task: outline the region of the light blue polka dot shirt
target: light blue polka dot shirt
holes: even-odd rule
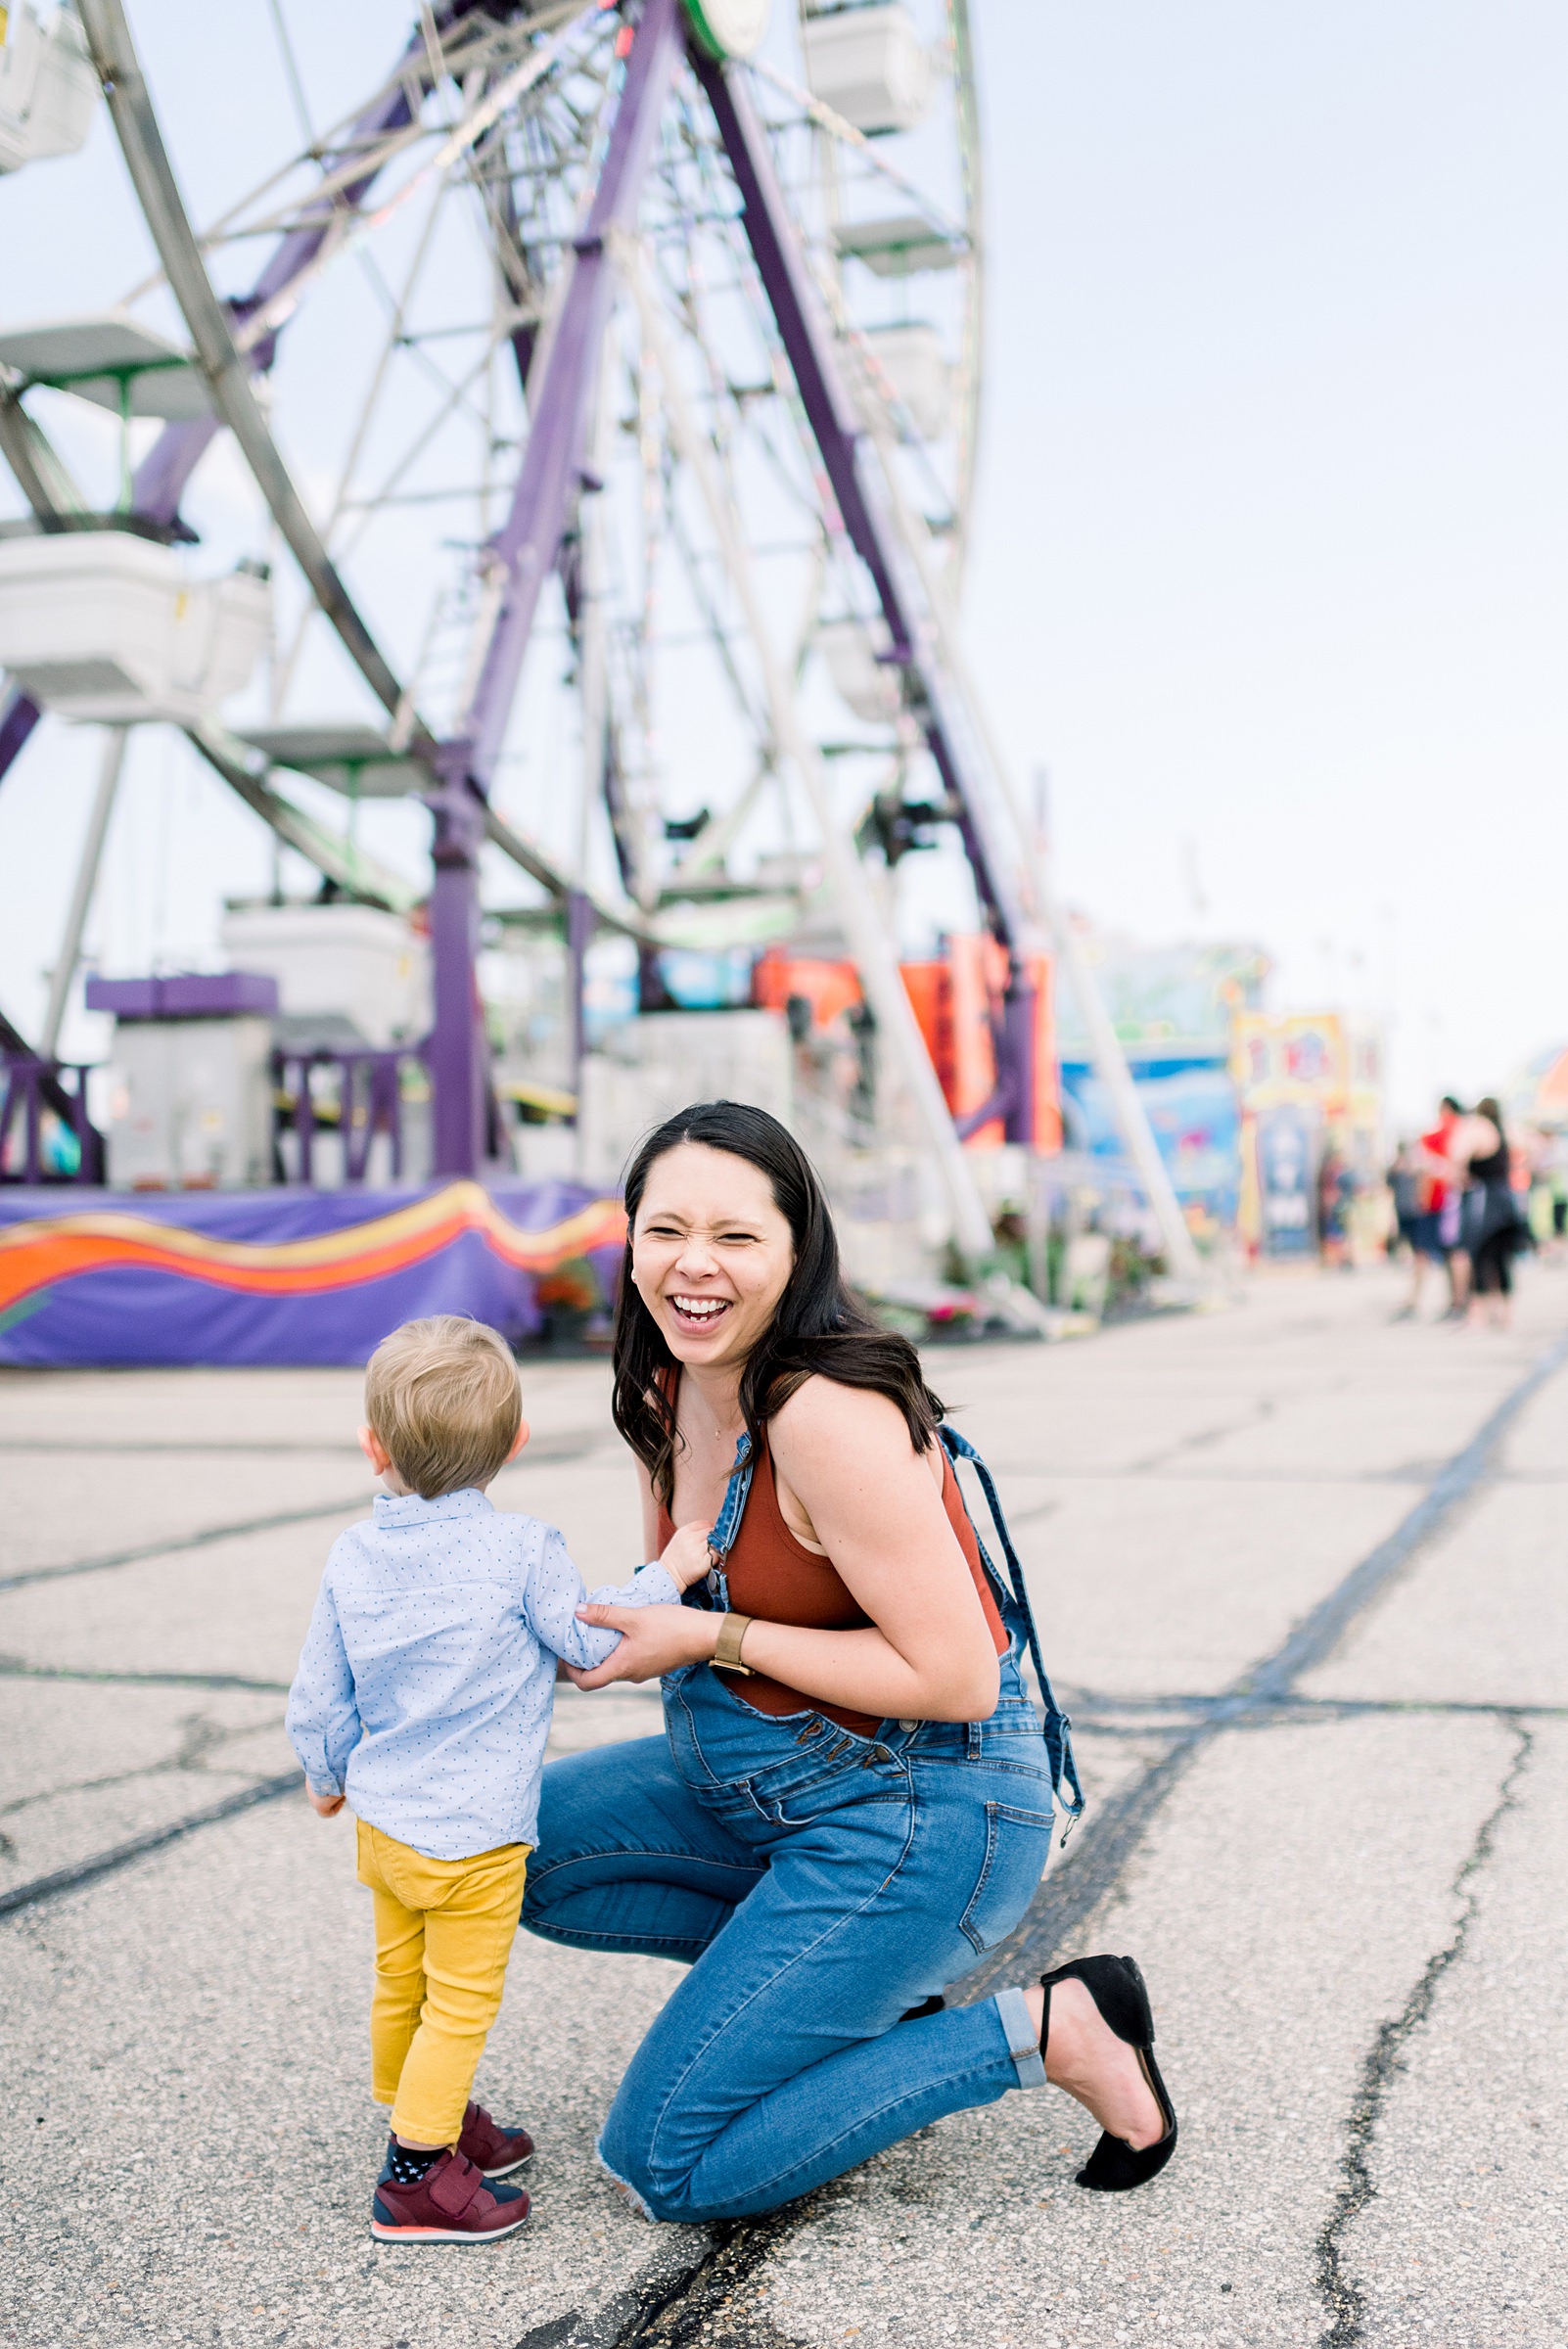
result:
[[[608,1658],[621,1635],[576,1621],[576,1610],[585,1599],[622,1606],[679,1602],[680,1589],[657,1563],[642,1567],[628,1585],[587,1591],[558,1531],[527,1515],[496,1511],[482,1491],[467,1489],[433,1499],[379,1495],[372,1518],[353,1525],[333,1544],[290,1696],[286,1728],[314,1793],[346,1793],[354,1814],[428,1857],[461,1860],[511,1843],[536,1841],[539,1778],[552,1715],[556,1659],[590,1669]]]

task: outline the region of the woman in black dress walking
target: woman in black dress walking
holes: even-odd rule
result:
[[[1511,1265],[1514,1254],[1527,1243],[1528,1234],[1511,1182],[1511,1155],[1498,1100],[1488,1096],[1480,1101],[1471,1124],[1475,1130],[1468,1165],[1470,1183],[1465,1195],[1464,1241],[1472,1263],[1471,1326],[1488,1321],[1500,1330],[1509,1327],[1512,1284]]]

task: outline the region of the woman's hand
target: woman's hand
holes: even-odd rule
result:
[[[712,1659],[721,1616],[669,1604],[632,1608],[588,1603],[576,1609],[577,1620],[622,1633],[621,1641],[604,1664],[588,1672],[563,1664],[564,1676],[580,1689],[591,1690],[618,1681],[647,1681],[689,1664]]]

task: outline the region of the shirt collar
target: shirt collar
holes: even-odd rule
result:
[[[390,1495],[379,1492],[374,1498],[374,1520],[385,1526],[404,1526],[460,1519],[491,1512],[492,1505],[483,1491],[470,1487],[428,1499],[418,1495]]]

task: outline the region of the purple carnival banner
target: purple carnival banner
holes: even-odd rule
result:
[[[0,1363],[34,1365],[227,1364],[358,1364],[401,1321],[435,1313],[459,1312],[489,1322],[515,1344],[539,1334],[553,1283],[577,1307],[614,1296],[625,1227],[621,1203],[578,1184],[553,1180],[485,1186],[467,1180],[372,1192],[293,1190],[124,1194],[40,1189],[0,1190]]]

